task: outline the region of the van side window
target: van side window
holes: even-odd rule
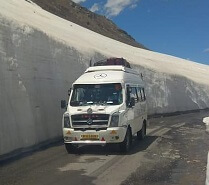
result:
[[[143,99],[145,102],[146,98],[146,97],[144,88],[142,88],[143,95]]]
[[[140,103],[143,99],[141,91],[141,88],[139,87],[137,87],[137,92],[139,99]]]
[[[145,92],[144,88],[140,87],[136,87],[130,86],[128,84],[127,88],[128,92],[127,90],[127,100],[125,101],[129,102],[132,97],[135,99],[135,103],[140,102],[144,102],[146,99]]]
[[[139,101],[139,97],[138,96],[136,87],[131,87],[130,97],[134,97],[136,103],[137,102]]]
[[[130,100],[130,95],[131,89],[129,85],[127,85],[126,94],[126,104],[128,107]]]
[[[137,94],[140,102],[142,102],[146,100],[146,98],[144,88],[138,87],[137,88]]]

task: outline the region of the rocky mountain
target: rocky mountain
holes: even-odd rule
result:
[[[104,16],[96,14],[70,0],[31,0],[41,7],[47,11],[48,11],[58,16],[75,23],[81,26],[98,33],[100,34],[119,41],[135,47],[146,49],[143,45],[134,40],[127,32],[117,27],[118,26]]]

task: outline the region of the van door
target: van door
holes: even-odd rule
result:
[[[139,131],[140,125],[139,120],[140,122],[140,105],[139,98],[137,92],[137,86],[135,85],[127,85],[126,92],[126,100],[127,112],[127,116],[128,122],[130,125],[132,129],[132,134],[134,134]],[[130,108],[130,104],[131,98],[134,98],[135,102],[135,105],[131,107]]]
[[[139,116],[138,121],[139,125],[138,130],[141,130],[143,123],[143,121],[147,119],[147,115],[146,102],[146,98],[144,90],[144,87],[140,87],[140,86],[137,88],[137,92],[139,100],[139,106],[140,104],[139,111]]]

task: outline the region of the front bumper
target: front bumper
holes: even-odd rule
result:
[[[93,130],[89,130],[83,131],[79,130],[75,130],[71,128],[63,128],[63,131],[64,143],[69,143],[79,145],[104,145],[108,143],[118,143],[123,142],[124,139],[126,134],[127,127],[114,127],[112,128],[108,128],[104,130],[98,130],[100,131]],[[87,139],[83,137],[86,136],[92,137],[92,138]],[[95,136],[93,137],[91,136]]]

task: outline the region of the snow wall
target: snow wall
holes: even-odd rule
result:
[[[85,55],[74,48],[56,41],[48,36],[44,33],[26,26],[20,26],[0,16],[0,157],[6,154],[21,148],[25,148],[36,145],[42,142],[51,140],[62,136],[61,121],[63,112],[60,108],[60,99],[67,99],[67,91],[71,86],[72,82],[78,78],[84,71],[88,67],[90,59],[96,61],[106,57],[102,54],[96,52],[92,55]],[[133,68],[143,73],[146,86],[146,90],[149,114],[154,114],[208,108],[209,106],[209,87],[206,85],[202,85],[190,80],[185,77],[163,73],[137,65],[133,65]]]

